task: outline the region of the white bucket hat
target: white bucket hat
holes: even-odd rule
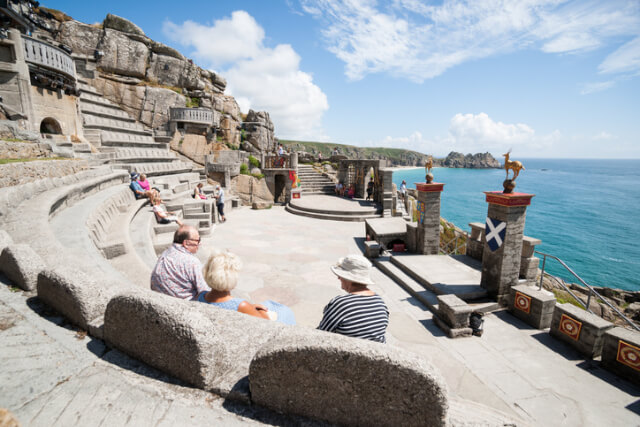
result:
[[[363,255],[352,254],[339,259],[337,264],[331,267],[331,269],[337,276],[355,283],[369,285],[373,285],[374,283],[370,277],[370,272],[372,265]]]

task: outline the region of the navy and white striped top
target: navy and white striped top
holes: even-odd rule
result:
[[[379,295],[366,296],[362,295],[347,294],[334,297],[323,310],[323,317],[317,329],[333,332],[352,337],[367,339],[383,343],[386,342],[385,333],[389,319],[389,314],[387,306]]]

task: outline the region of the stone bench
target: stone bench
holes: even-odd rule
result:
[[[470,316],[473,310],[465,301],[453,294],[447,295],[437,295],[438,304],[437,311],[434,316],[434,321],[438,327],[446,333],[449,338],[466,337],[471,336],[473,331],[470,327]]]
[[[567,343],[583,354],[587,357],[592,358],[600,356],[603,345],[605,332],[613,327],[613,324],[597,316],[571,304],[566,303],[564,304],[556,304],[552,319],[550,330],[550,334],[556,338]]]
[[[625,379],[640,386],[640,332],[620,327],[616,327],[606,331],[604,335],[604,339],[601,356],[601,362],[604,367]]]
[[[334,423],[357,424],[378,424],[383,420],[395,425],[446,425],[448,391],[440,376],[426,359],[394,347],[301,327],[290,327],[200,303],[180,300],[152,292],[116,295],[108,304],[105,316],[104,337],[109,344],[131,356],[199,388],[212,391],[228,398],[250,401],[275,410],[318,418]]]
[[[508,304],[510,313],[530,325],[538,329],[545,329],[550,326],[555,308],[556,302],[554,295],[550,292],[525,285],[519,285],[511,288]]]

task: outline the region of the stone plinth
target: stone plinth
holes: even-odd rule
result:
[[[365,241],[365,256],[368,258],[376,258],[379,256],[381,247],[380,244],[375,241]]]
[[[606,331],[604,335],[601,362],[603,366],[621,377],[634,383],[640,386],[640,332],[634,331],[620,327],[616,327]]]
[[[523,239],[519,276],[520,278],[532,281],[536,279],[540,260],[534,256],[535,247],[542,243],[540,239],[524,236]]]
[[[471,257],[480,261],[482,260],[482,256],[484,244],[484,236],[485,224],[476,222],[468,224],[471,228],[471,233],[469,238],[467,242],[467,246],[466,255]]]
[[[444,185],[443,183],[415,183],[417,191],[418,229],[417,231],[416,252],[421,254],[430,255],[436,255],[439,253],[440,233],[439,229],[440,223],[440,200]]]
[[[511,286],[518,286],[526,208],[534,195],[522,193],[485,192],[486,200],[489,204],[487,218],[485,222],[485,241],[483,249],[481,286],[486,289],[491,297],[496,298],[502,305],[507,305]]]
[[[469,326],[470,315],[473,310],[466,302],[451,293],[450,295],[441,295],[437,296],[438,302],[438,310],[437,314],[434,318],[435,323],[451,338],[467,336],[471,336],[472,330]]]
[[[601,354],[603,346],[605,332],[614,327],[613,324],[595,315],[573,305],[567,303],[565,304],[556,304],[553,316],[550,330],[550,334],[556,338],[569,344],[581,353],[590,358],[596,357]]]
[[[516,317],[524,321],[528,324],[538,329],[544,329],[550,326],[556,302],[555,297],[548,292],[525,285],[520,285],[511,288],[509,302],[509,311]]]

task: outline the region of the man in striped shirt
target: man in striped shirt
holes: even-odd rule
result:
[[[389,319],[388,309],[381,297],[367,287],[374,284],[370,277],[371,263],[361,255],[349,255],[339,260],[337,265],[330,268],[340,278],[342,288],[347,294],[334,297],[323,310],[323,316],[318,329],[358,338],[367,339],[379,342],[386,342],[385,334]]]

